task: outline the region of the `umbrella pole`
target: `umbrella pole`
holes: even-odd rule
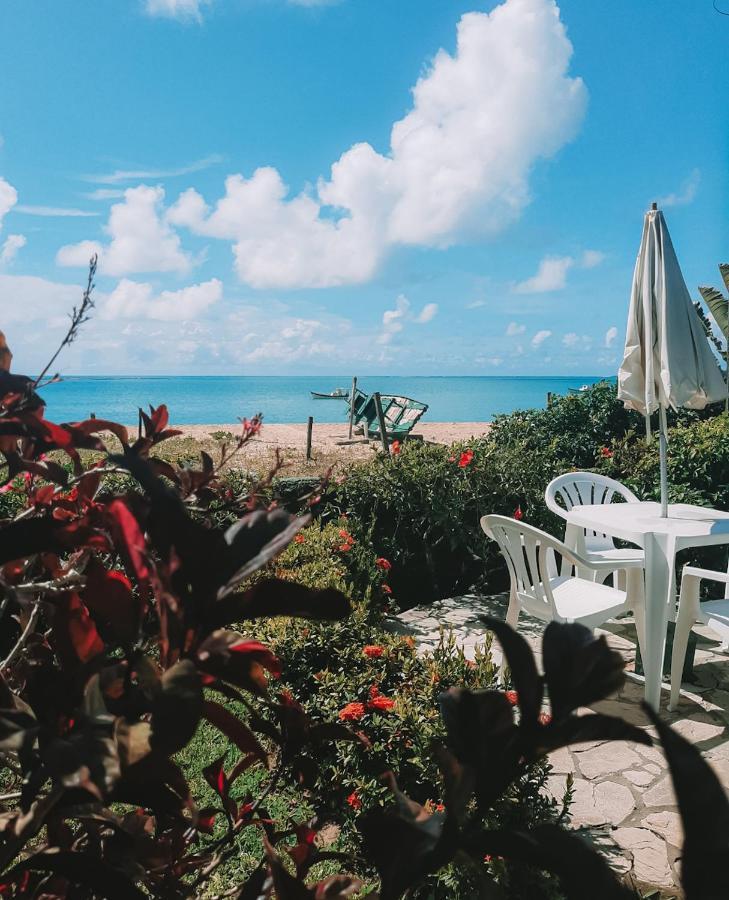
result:
[[[665,407],[659,406],[659,443],[660,465],[661,517],[668,517],[667,500],[668,489],[667,468],[667,445],[668,441],[667,432],[667,420]]]

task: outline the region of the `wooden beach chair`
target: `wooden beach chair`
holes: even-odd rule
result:
[[[413,428],[428,409],[428,405],[407,397],[381,394],[381,403],[386,431],[388,438],[401,440],[409,436]],[[355,412],[354,421],[361,431],[367,430],[367,434],[375,438],[379,437],[379,425],[375,403],[374,396],[367,397],[364,393],[358,390],[355,395]]]

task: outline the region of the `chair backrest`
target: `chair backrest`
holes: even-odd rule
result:
[[[556,555],[570,554],[568,548],[560,541],[540,529],[508,517],[493,514],[483,516],[480,521],[484,532],[498,544],[509,570],[512,586],[523,605],[538,615],[557,616],[550,580],[556,578],[558,574]]]
[[[623,484],[609,477],[589,472],[577,472],[565,473],[553,479],[548,485],[545,491],[545,502],[550,510],[561,517],[566,519],[568,513],[574,506],[608,504],[619,498],[627,502],[639,502],[639,498]]]

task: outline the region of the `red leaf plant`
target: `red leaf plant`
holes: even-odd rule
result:
[[[58,424],[46,418],[40,383],[0,370],[0,491],[12,492],[20,475],[22,500],[14,517],[0,520],[0,759],[7,763],[6,796],[0,819],[0,896],[192,898],[231,849],[240,830],[255,827],[265,836],[259,867],[241,881],[241,895],[258,896],[261,875],[281,881],[284,871],[274,846],[292,834],[278,828],[265,809],[265,797],[283,778],[304,786],[316,780],[317,748],[330,741],[361,740],[342,724],[313,721],[290,696],[272,697],[269,686],[281,673],[281,661],[255,637],[251,620],[265,615],[339,619],[349,615],[349,601],[336,590],[318,591],[274,578],[247,580],[279,554],[310,520],[278,509],[256,509],[256,489],[235,501],[242,515],[230,528],[216,526],[204,515],[209,502],[232,505],[218,477],[222,465],[261,429],[261,416],[243,421],[241,435],[214,461],[204,453],[199,466],[174,466],[155,455],[156,447],[174,434],[165,405],[139,413],[140,431],[134,439],[121,424],[98,419]],[[174,757],[192,738],[203,718],[231,742],[226,756],[202,772],[219,800],[200,807]],[[309,823],[288,851],[295,863],[297,883],[322,856],[315,844],[316,823]],[[232,786],[252,765],[264,769],[259,796],[240,798]],[[339,896],[352,881],[343,876],[319,889],[317,896]],[[115,491],[108,476],[125,473],[127,487]],[[86,450],[95,450],[95,462],[88,463]]]

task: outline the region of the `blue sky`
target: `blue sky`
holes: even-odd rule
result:
[[[718,281],[716,265],[727,257],[727,82],[722,70],[729,25],[708,0],[687,3],[508,0],[503,3],[451,0],[5,0],[0,6],[0,323],[14,352],[16,371],[36,372],[62,332],[66,312],[78,298],[89,253],[100,252],[96,315],[63,360],[65,372],[83,374],[205,373],[614,374],[619,363],[631,276],[645,210],[653,199],[661,201],[689,288]]]

